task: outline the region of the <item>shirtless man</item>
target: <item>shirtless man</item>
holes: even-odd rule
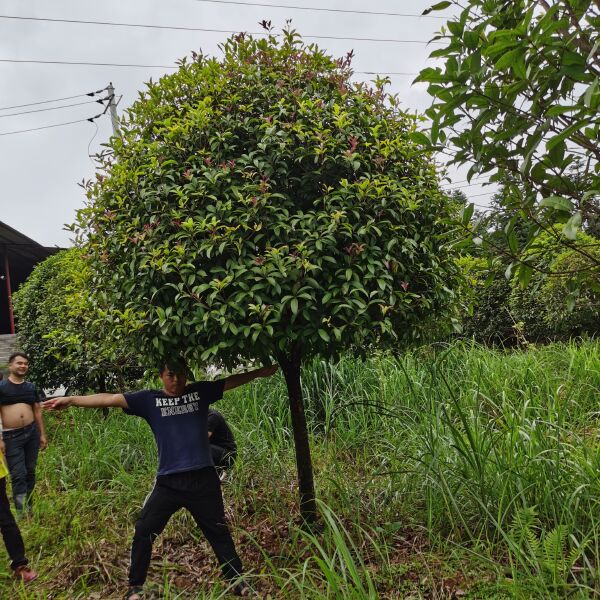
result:
[[[39,448],[44,449],[47,445],[38,392],[34,384],[25,380],[29,367],[28,356],[20,351],[10,355],[8,366],[9,374],[7,378],[0,381],[0,428],[2,432],[2,440],[0,440],[0,450],[4,451],[11,477],[14,503],[18,514],[31,509],[30,500],[35,484],[35,471]]]

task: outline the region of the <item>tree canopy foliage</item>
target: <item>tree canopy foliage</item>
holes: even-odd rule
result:
[[[594,264],[575,250],[563,246],[557,238],[560,233],[558,224],[557,231],[540,235],[528,249],[525,256],[535,269],[528,286],[522,286],[516,274],[508,280],[502,276],[507,264],[496,257],[491,261],[485,245],[482,252],[477,255],[466,255],[460,259],[459,264],[468,278],[472,291],[472,304],[470,312],[463,317],[464,334],[483,342],[510,346],[527,342],[546,342],[554,340],[563,340],[586,335],[597,335],[600,330],[600,293],[594,291],[594,284],[585,278],[595,279]],[[592,236],[579,232],[576,239],[577,245],[586,249],[600,260],[600,249]],[[581,277],[582,285],[574,285],[572,279],[574,271]],[[492,281],[490,274],[496,275]]]
[[[534,271],[525,251],[542,232],[558,237],[564,245],[574,247],[577,231],[586,222],[591,230],[597,222],[600,211],[600,112],[600,55],[599,51],[600,7],[595,0],[469,0],[465,3],[447,1],[438,3],[426,12],[445,9],[453,4],[461,9],[456,19],[450,20],[434,39],[444,45],[430,55],[444,61],[443,67],[432,67],[422,70],[416,81],[426,82],[434,101],[427,114],[431,120],[430,138],[433,146],[443,147],[453,155],[451,162],[470,165],[469,177],[488,173],[491,180],[505,184],[503,208],[514,214],[504,231],[513,257],[511,271],[515,267],[522,283],[526,284]],[[582,247],[577,252],[599,272],[600,264],[596,255]],[[526,222],[527,235],[521,243],[513,229],[518,221]],[[557,223],[565,224],[559,235],[552,226]],[[598,278],[590,282],[598,289]]]
[[[97,284],[116,307],[146,321],[144,327],[134,332],[145,355],[158,358],[176,351],[192,363],[211,361],[233,367],[248,359],[279,361],[288,385],[300,475],[302,503],[314,493],[300,388],[300,364],[311,356],[331,357],[348,348],[363,354],[373,346],[395,345],[420,338],[434,318],[438,327],[451,317],[459,278],[452,250],[449,198],[439,189],[437,174],[414,117],[400,111],[396,99],[385,94],[382,81],[375,88],[351,83],[350,55],[336,61],[314,45],[306,46],[295,32],[256,40],[241,34],[225,42],[221,60],[198,55],[182,61],[178,71],[148,85],[122,121],[122,138],[114,137],[101,161],[101,171],[88,188],[89,206],[79,213],[79,234],[87,248]]]
[[[18,340],[20,348],[30,356],[30,376],[40,387],[54,389],[64,385],[67,389],[84,391],[110,384],[120,389],[143,374],[136,362],[137,357],[123,339],[117,341],[111,333],[118,329],[119,317],[115,312],[101,309],[92,289],[91,271],[81,249],[75,248],[59,252],[37,265],[30,276],[14,296],[15,315],[18,321]]]

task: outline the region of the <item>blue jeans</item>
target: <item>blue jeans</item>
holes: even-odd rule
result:
[[[34,422],[29,425],[13,430],[5,431],[3,435],[6,447],[6,459],[11,478],[14,504],[17,511],[22,512],[27,506],[35,485],[35,472],[40,443],[40,436],[37,426]]]

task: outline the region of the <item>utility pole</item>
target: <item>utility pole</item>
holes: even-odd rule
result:
[[[113,134],[116,136],[121,137],[117,113],[117,107],[115,92],[115,91],[111,81],[106,89],[108,93],[110,115],[113,129]]]

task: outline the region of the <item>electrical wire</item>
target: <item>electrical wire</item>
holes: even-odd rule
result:
[[[68,100],[80,97],[87,96],[93,96],[97,94],[101,93],[106,90],[106,86],[105,88],[92,92],[84,93],[66,97],[55,99],[41,101],[30,103],[23,104],[4,107],[0,107],[0,110],[8,110],[12,109],[38,105]],[[2,62],[10,62],[12,61],[6,60]]]
[[[87,151],[88,157],[92,163],[95,169],[97,165],[94,163],[92,155],[90,155],[90,151],[91,145],[93,141],[98,133],[99,129],[99,128],[97,123],[95,119],[93,122],[96,128],[95,132],[89,142],[88,145]]]
[[[99,118],[104,113],[101,113],[93,117],[66,122],[49,125],[45,126],[19,130],[8,132],[0,132],[0,136],[4,136],[17,134],[40,130],[52,128],[69,125],[82,122],[91,122],[93,123],[95,119]]]
[[[434,15],[424,15],[403,13],[385,12],[357,10],[299,6],[295,5],[285,5],[251,2],[243,2],[231,0],[195,0],[198,2],[203,3],[224,4],[244,6],[252,6],[272,8],[280,8],[294,10],[315,11],[339,13],[367,15],[388,16],[393,16],[413,18],[419,18],[446,19],[445,17]]]
[[[165,30],[194,31],[235,34],[240,32],[235,30],[229,30],[183,26],[169,26],[149,24],[128,23],[107,21],[83,20],[19,16],[9,15],[0,15],[0,18],[7,19],[38,21],[71,24],[89,24],[93,25],[144,28]],[[430,44],[430,40],[408,40],[389,38],[373,38],[351,37],[323,35],[303,35],[304,38],[311,39],[322,39],[375,42],[392,43]],[[246,32],[250,35],[259,35],[264,36],[269,34],[264,32]]]
[[[177,66],[169,65],[158,65],[136,64],[101,63],[78,61],[59,61],[37,60],[6,59],[0,59],[0,63],[25,63],[46,64],[69,65],[99,66],[120,67],[156,68],[177,69]]]
[[[481,194],[468,195],[468,198],[475,198],[485,196],[491,196],[497,193],[496,191],[489,191],[491,192],[479,193]]]
[[[171,26],[152,24],[129,23],[121,22],[87,20],[54,18],[33,17],[9,15],[0,15],[0,19],[8,19],[34,21],[39,21],[55,23],[76,24],[89,24],[94,25],[155,29],[166,30],[211,32],[218,33],[239,33],[239,30],[230,30],[210,28],[202,28],[187,26]],[[262,32],[247,32],[252,35],[269,35],[264,31]]]
[[[161,65],[139,64],[109,63],[104,63],[77,61],[57,61],[10,59],[0,59],[0,62],[15,63],[51,64],[64,65],[104,66],[121,67],[154,68],[177,69],[178,65]],[[386,72],[364,71],[353,71],[353,74],[369,75],[398,76],[415,76],[419,73],[401,72]]]
[[[405,72],[386,72],[364,71],[353,71],[353,74],[373,75],[396,76],[417,76],[419,73]]]
[[[78,106],[96,103],[102,104],[103,101],[109,99],[107,98],[103,99],[95,100],[74,103],[58,106],[19,112],[0,115],[0,119],[1,118],[24,115],[34,113],[49,111]]]
[[[470,181],[476,181],[483,178],[487,178],[486,177],[485,175],[479,175],[481,176],[476,176],[471,178],[470,180],[468,179],[457,180],[455,181],[449,182],[449,185],[453,185],[461,183],[467,183]]]
[[[479,183],[474,183],[470,184],[457,186],[453,186],[449,188],[452,191],[470,188],[472,187],[484,185],[485,184]]]

